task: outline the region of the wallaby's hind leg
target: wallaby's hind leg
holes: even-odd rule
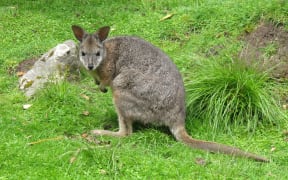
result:
[[[92,130],[91,133],[97,135],[105,135],[119,137],[123,137],[131,134],[132,132],[132,121],[128,120],[130,119],[125,119],[122,115],[118,113],[119,130],[116,132],[111,131],[107,130]]]
[[[97,135],[106,135],[110,136],[123,137],[131,134],[133,130],[132,125],[132,119],[122,115],[121,111],[120,110],[117,105],[119,104],[119,98],[120,92],[116,91],[114,91],[113,94],[113,98],[115,106],[115,110],[116,110],[118,116],[119,130],[116,132],[111,131],[107,130],[92,130],[91,133]]]

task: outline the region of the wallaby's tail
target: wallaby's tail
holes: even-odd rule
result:
[[[200,149],[208,151],[217,153],[221,153],[230,155],[244,157],[254,159],[255,161],[264,162],[270,162],[269,160],[263,157],[247,152],[245,152],[235,147],[225,145],[213,142],[205,141],[194,139],[190,136],[188,134],[185,129],[186,128],[176,128],[178,129],[173,129],[172,132],[175,137],[178,141],[181,141],[186,144],[192,147],[193,148]]]

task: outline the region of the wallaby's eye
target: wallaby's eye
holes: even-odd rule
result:
[[[84,56],[87,54],[83,52],[82,51],[81,55]]]
[[[100,52],[98,52],[97,51],[96,56],[100,56]]]

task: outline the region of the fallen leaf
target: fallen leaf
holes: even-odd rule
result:
[[[84,94],[80,94],[81,97],[88,101],[90,100],[90,97]]]
[[[82,114],[86,116],[88,116],[90,114],[89,111],[83,111]]]
[[[288,136],[288,130],[284,130],[286,131],[283,131],[283,135],[286,136]]]
[[[288,106],[287,104],[283,104],[282,107],[284,110],[287,110]]]
[[[83,138],[89,137],[88,136],[88,134],[86,133],[84,133],[80,136]]]
[[[270,151],[273,152],[276,150],[276,147],[272,147]]]
[[[70,158],[70,164],[74,163],[76,159],[76,157],[74,156]]]
[[[174,13],[169,13],[171,14],[168,14],[160,19],[160,21],[162,21],[172,18],[174,15]]]
[[[17,71],[17,76],[20,77],[24,75],[26,73],[22,71],[18,72]]]
[[[206,160],[202,158],[196,158],[195,163],[199,165],[202,165],[203,166],[207,164]]]
[[[103,175],[107,174],[107,171],[103,169],[101,169],[100,168],[99,173]]]
[[[23,107],[24,111],[25,110],[29,109],[32,105],[33,104],[24,104]]]

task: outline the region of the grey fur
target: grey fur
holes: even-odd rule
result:
[[[110,86],[112,91],[115,108],[118,115],[119,127],[119,131],[115,132],[104,130],[93,130],[92,133],[99,135],[125,136],[132,133],[132,123],[136,121],[143,123],[150,123],[167,126],[170,130],[177,140],[181,141],[190,146],[196,148],[216,152],[251,158],[257,161],[267,162],[267,159],[253,154],[242,151],[237,148],[212,142],[203,141],[191,138],[187,133],[185,129],[185,94],[183,82],[181,75],[175,65],[165,53],[158,48],[147,42],[139,38],[126,36],[112,38],[105,40],[108,35],[109,29],[108,27],[101,28],[93,34],[88,34],[80,26],[72,26],[75,37],[80,41],[79,57],[84,50],[85,53],[92,54],[98,51],[101,51],[101,61],[95,60],[82,59],[81,61],[94,78],[97,83],[99,81],[102,90],[106,86]],[[92,61],[93,69],[87,67]]]

